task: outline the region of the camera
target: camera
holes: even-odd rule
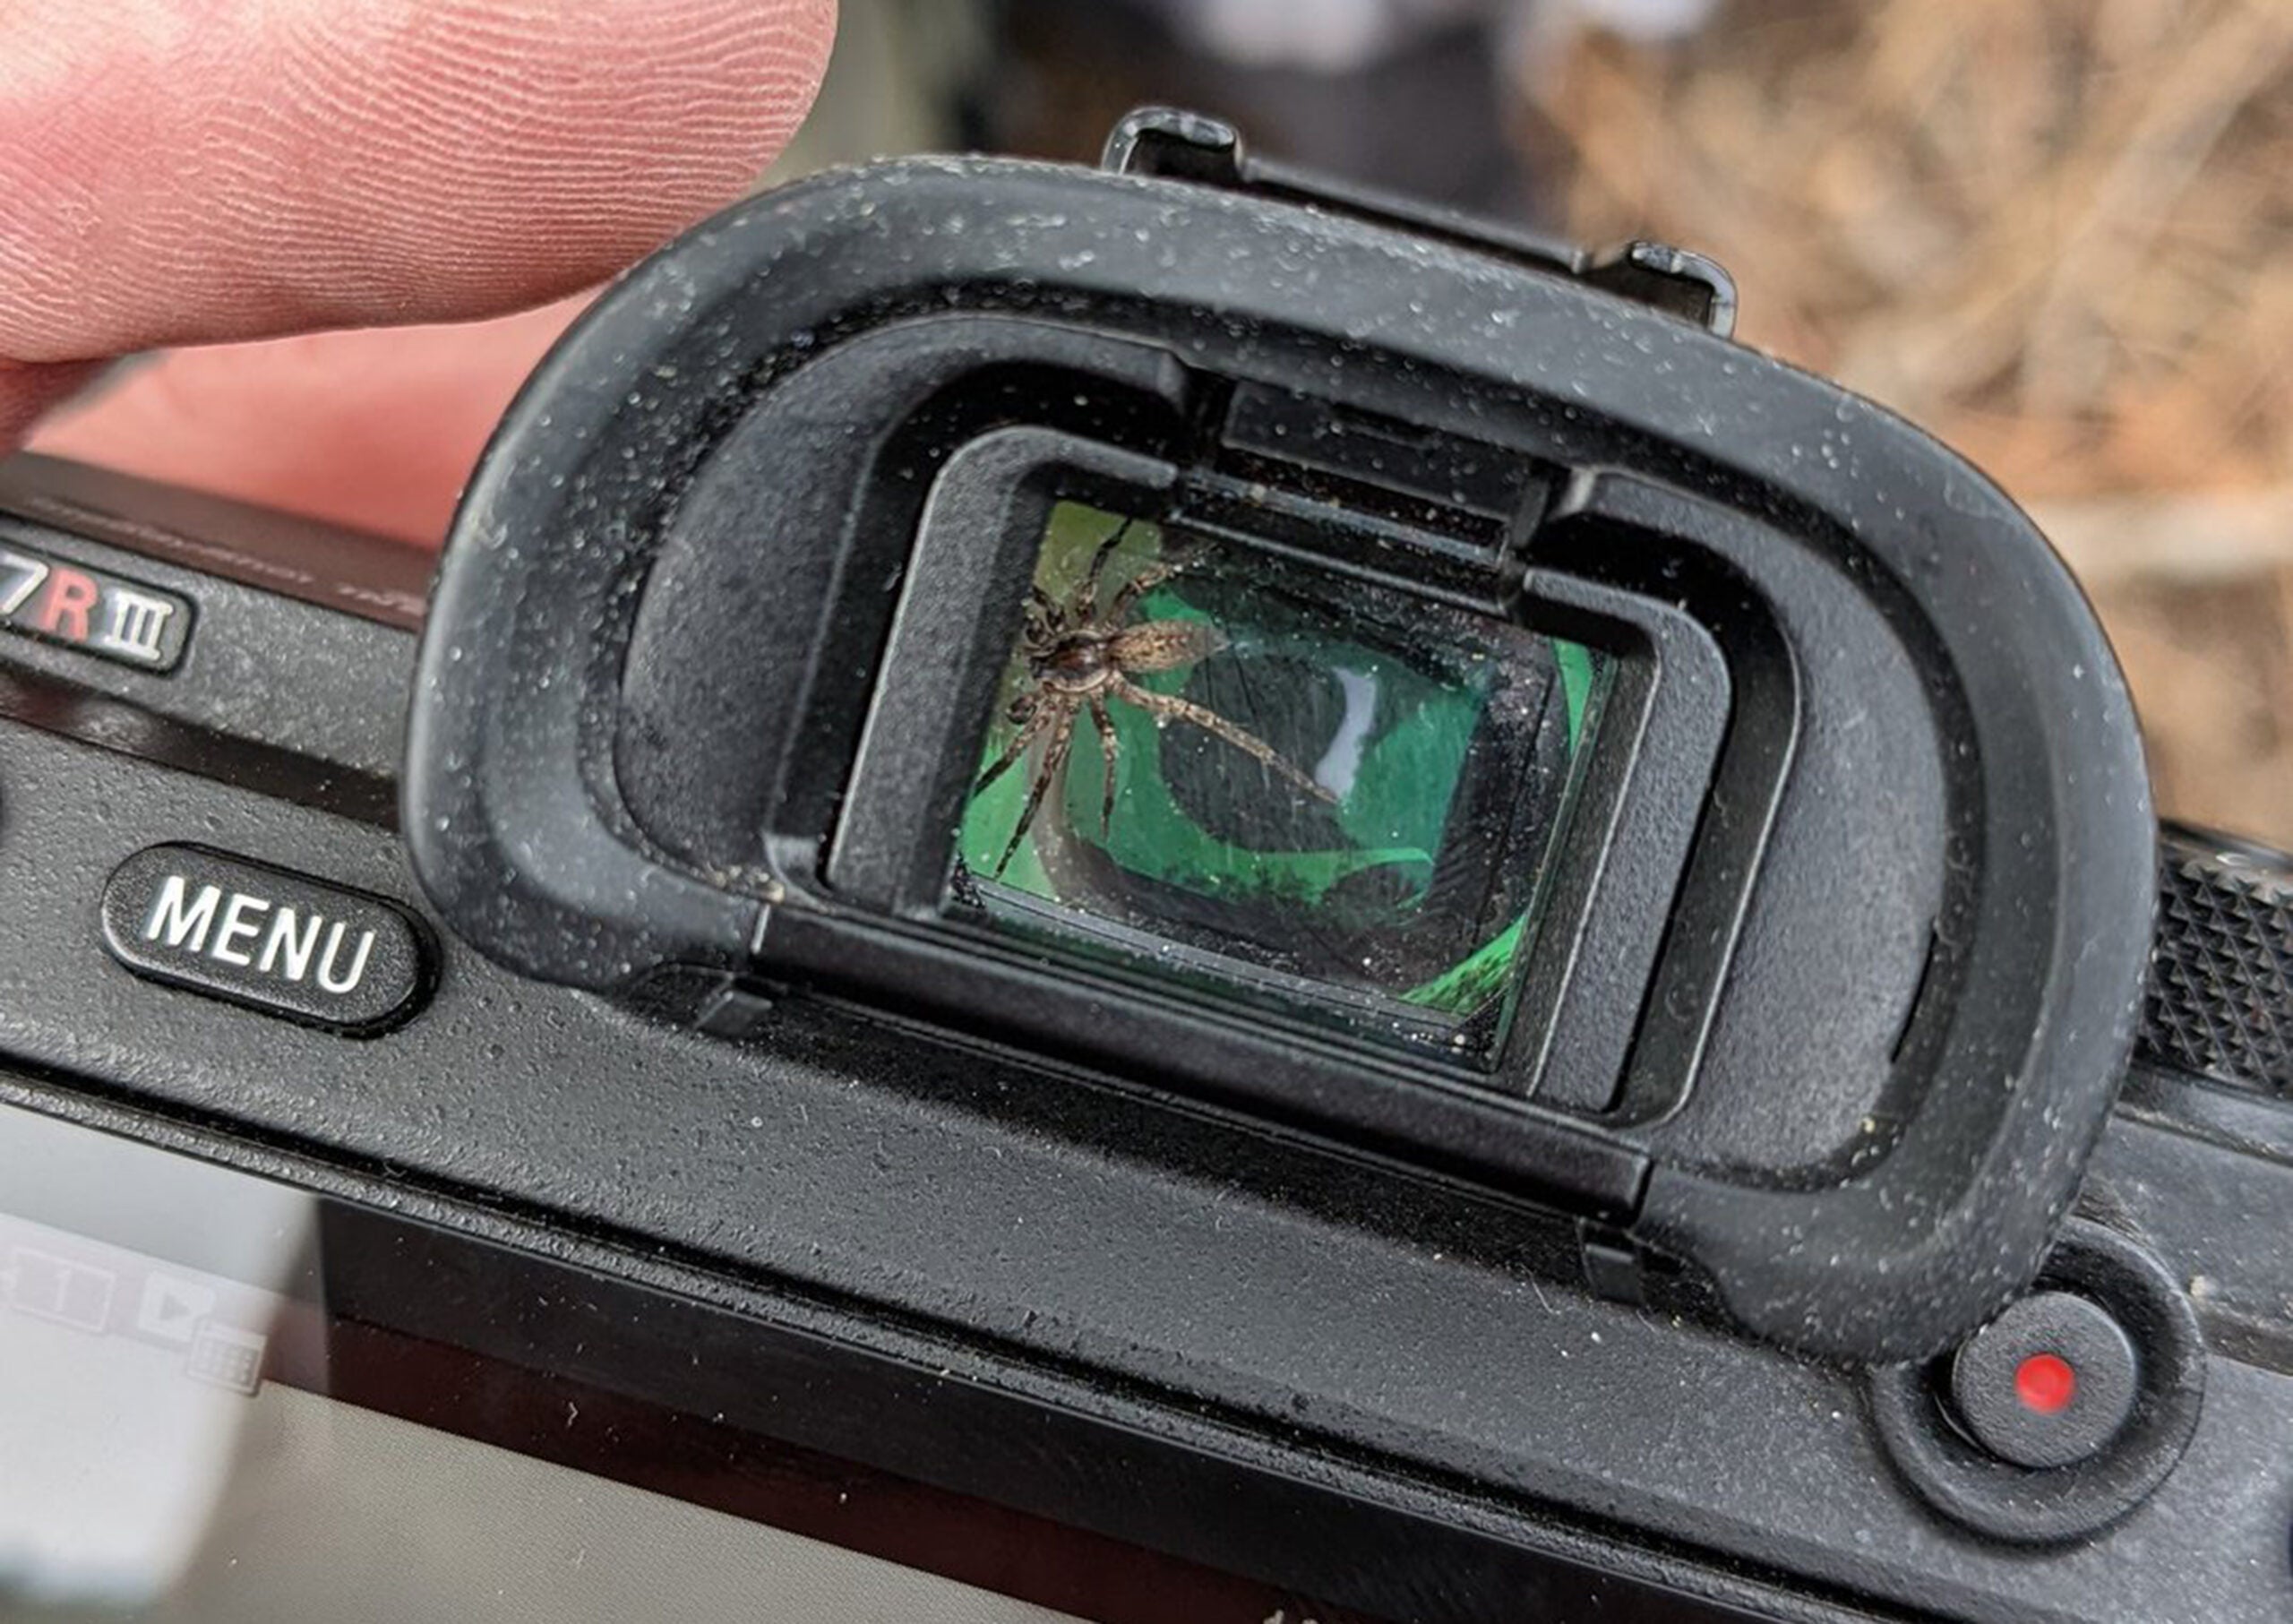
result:
[[[70,1348],[130,1341],[247,1395],[279,1389],[610,1482],[745,1520],[680,1571],[693,1584],[794,1534],[815,1561],[929,1576],[921,1617],[1004,1603],[1113,1620],[2283,1620],[2293,1600],[2293,860],[2154,819],[2132,704],[2092,612],[2031,522],[1971,466],[1870,402],[1730,342],[1735,289],[1708,260],[1646,242],[1603,257],[1264,163],[1216,120],[1150,110],[1123,122],[1101,170],[984,159],[900,160],[801,182],[702,224],[610,289],[528,383],[473,480],[438,568],[396,546],[28,457],[0,475],[0,842],[17,924],[0,943],[0,1210],[16,1231],[6,1304]]]

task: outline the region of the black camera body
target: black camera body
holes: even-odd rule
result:
[[[1876,407],[1726,342],[1734,292],[1713,266],[1647,244],[1609,261],[1329,187],[1249,159],[1224,125],[1153,113],[1118,131],[1109,171],[922,159],[816,179],[715,219],[624,279],[537,374],[480,468],[425,606],[426,556],[29,458],[1,472],[1,710],[0,844],[16,926],[0,940],[0,1093],[9,1102],[417,1221],[443,1274],[392,1274],[403,1233],[331,1276],[365,1315],[691,1413],[743,1394],[759,1432],[1259,1585],[1319,1618],[2274,1620],[2293,1616],[2293,881],[2282,858],[2154,825],[2132,710],[2100,629],[2042,538],[1980,475]],[[556,1302],[504,1324],[473,1305],[535,1269]]]

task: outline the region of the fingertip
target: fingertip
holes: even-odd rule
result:
[[[596,282],[752,183],[803,119],[824,68],[836,21],[833,0],[277,0],[260,7],[217,7],[192,24],[174,4],[91,8],[78,0],[25,0],[0,14],[0,355],[36,363],[333,326],[463,319],[514,309]]]

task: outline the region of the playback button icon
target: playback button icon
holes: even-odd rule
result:
[[[133,1330],[140,1339],[184,1350],[182,1372],[193,1381],[251,1396],[260,1388],[268,1338],[263,1334],[218,1319],[219,1293],[201,1282],[155,1269],[146,1276],[137,1306]]]
[[[142,1337],[177,1346],[190,1346],[201,1326],[214,1310],[218,1296],[212,1289],[197,1283],[155,1271],[146,1276],[138,1306],[134,1328]]]

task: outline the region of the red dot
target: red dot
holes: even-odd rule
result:
[[[2054,1353],[2047,1353],[2030,1355],[2017,1368],[2014,1379],[2015,1393],[2021,1403],[2030,1410],[2043,1415],[2057,1414],[2068,1407],[2076,1394],[2076,1372],[2067,1362]]]

